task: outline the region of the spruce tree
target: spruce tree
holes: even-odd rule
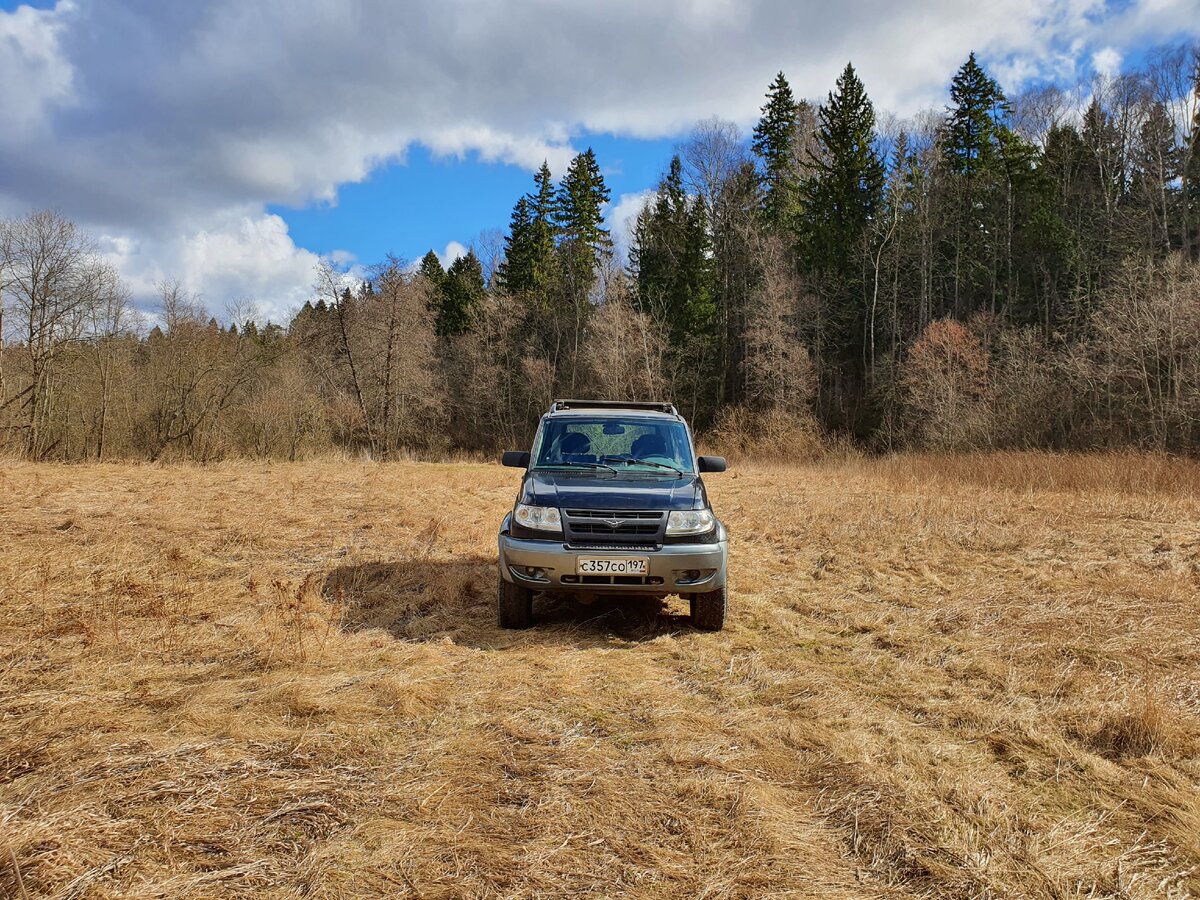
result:
[[[486,289],[481,263],[472,249],[466,254],[456,259],[448,269],[441,294],[441,304],[437,317],[436,328],[438,335],[446,337],[461,335],[471,329],[481,309],[486,293]]]
[[[876,149],[875,110],[851,63],[847,64],[824,104],[819,107],[813,174],[802,185],[802,261],[813,275],[821,297],[821,337],[828,355],[854,383],[861,382],[867,351],[868,303],[864,261],[869,258],[868,231],[882,203],[885,168]]]
[[[604,227],[604,208],[610,197],[593,150],[590,148],[573,159],[559,187],[553,209],[554,225],[559,238],[558,248],[566,281],[565,288],[570,302],[578,304],[586,297],[593,284],[597,265],[612,255],[612,241],[609,233]]]
[[[556,199],[556,191],[548,164],[544,161],[535,177],[535,190],[529,197],[532,216],[529,244],[531,290],[540,305],[545,308],[548,294],[552,292],[558,276],[556,253],[556,233],[554,221]]]
[[[509,232],[505,239],[505,256],[497,271],[497,280],[500,287],[514,295],[522,295],[531,290],[534,282],[531,249],[533,220],[527,195],[522,195],[514,207],[510,220]]]
[[[509,233],[505,239],[505,257],[497,273],[500,286],[515,296],[519,296],[532,305],[541,305],[555,278],[555,228],[554,217],[557,197],[548,163],[544,162],[535,176],[535,191],[521,197],[515,206],[510,221]]]
[[[418,274],[424,277],[434,286],[440,286],[445,278],[445,272],[439,258],[435,252],[431,248],[423,257],[418,268]]]
[[[950,171],[972,178],[986,170],[996,157],[997,132],[1008,112],[1007,101],[998,83],[990,77],[978,63],[973,51],[952,79],[950,97],[953,104],[949,109],[942,142],[943,160]]]
[[[803,184],[804,220],[809,267],[848,278],[861,249],[862,239],[882,200],[885,168],[876,148],[875,117],[874,109],[852,65],[848,63],[824,105],[819,108],[817,140],[819,148],[813,176]]]
[[[703,338],[712,328],[715,316],[711,245],[703,202],[698,198],[688,196],[683,183],[681,161],[677,154],[672,160],[667,174],[660,182],[654,201],[646,204],[639,215],[630,252],[630,268],[637,287],[636,297],[639,308],[665,320],[671,331],[673,344],[679,346],[690,338]]]
[[[797,186],[794,146],[796,135],[797,103],[783,72],[779,72],[769,87],[761,118],[753,130],[752,149],[760,161],[762,185],[762,214],[767,225],[776,230],[785,231],[791,228],[796,210]]]
[[[1176,130],[1168,112],[1160,101],[1151,106],[1139,131],[1139,139],[1134,150],[1131,169],[1130,194],[1131,204],[1141,226],[1139,236],[1146,250],[1170,250],[1172,246],[1171,226],[1175,202],[1171,185],[1179,175],[1179,151],[1176,145]]]
[[[952,105],[948,107],[940,138],[942,177],[939,184],[937,217],[944,237],[939,243],[946,293],[945,310],[965,318],[984,306],[995,310],[1002,296],[1006,246],[1011,236],[1011,195],[1001,148],[1009,109],[1000,86],[985,72],[972,52],[952,80],[950,91]]]

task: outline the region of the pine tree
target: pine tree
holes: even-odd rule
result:
[[[987,168],[995,160],[997,131],[1008,111],[1007,101],[998,83],[990,77],[978,63],[973,51],[953,78],[949,94],[954,105],[949,108],[942,142],[943,160],[950,171],[972,178]]]
[[[972,52],[953,78],[950,90],[951,101],[940,135],[941,169],[936,216],[942,233],[939,281],[947,292],[942,304],[944,310],[964,318],[984,307],[996,310],[1004,295],[1005,253],[1011,238],[1012,195],[1001,147],[1007,127],[1008,106],[1000,86],[985,72]]]
[[[526,195],[522,195],[514,207],[510,220],[509,232],[505,239],[505,256],[498,269],[497,280],[500,287],[514,295],[521,295],[531,290],[534,282],[532,254],[531,250],[533,217],[531,213],[529,199]]]
[[[535,176],[535,189],[533,193],[522,196],[515,205],[510,222],[509,234],[505,237],[505,258],[497,272],[499,284],[505,290],[530,302],[542,300],[555,276],[555,226],[553,220],[556,201],[555,190],[548,165],[544,162]]]
[[[433,286],[440,287],[445,278],[445,272],[437,254],[431,248],[423,257],[418,268],[418,274],[424,277]]]
[[[867,326],[869,315],[864,260],[868,258],[868,230],[882,203],[885,168],[876,149],[874,108],[852,65],[848,63],[822,106],[818,109],[817,148],[813,174],[802,186],[803,205],[802,228],[803,261],[821,285],[822,331],[828,354],[855,383],[861,380],[868,352]]]
[[[451,337],[463,334],[472,329],[481,309],[486,293],[482,265],[472,249],[456,259],[447,272],[441,295],[441,303],[436,322],[436,331],[439,336]]]
[[[612,240],[604,225],[604,208],[610,197],[593,150],[590,148],[573,159],[559,187],[553,209],[554,224],[559,238],[558,249],[566,282],[565,286],[570,302],[577,304],[585,299],[593,284],[597,265],[612,255]]]
[[[690,337],[703,337],[711,330],[715,317],[711,246],[703,202],[688,196],[683,183],[681,160],[677,154],[672,160],[667,174],[660,182],[654,202],[646,204],[639,215],[630,252],[630,268],[637,287],[637,304],[641,310],[664,318],[671,331],[673,343],[678,346]]]
[[[797,104],[784,74],[780,71],[768,88],[766,103],[762,108],[762,115],[753,132],[752,149],[761,161],[762,197],[762,212],[765,223],[775,230],[788,231],[792,226],[797,204],[797,181],[794,148],[796,129]]]
[[[803,184],[804,222],[809,266],[848,278],[860,251],[863,237],[882,200],[885,168],[876,149],[875,116],[874,109],[852,65],[848,63],[825,103],[818,109],[818,150],[814,175]]]

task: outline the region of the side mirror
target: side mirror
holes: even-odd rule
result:
[[[727,464],[724,457],[716,456],[698,456],[698,468],[700,472],[709,472],[716,473],[725,472],[727,468]]]
[[[504,451],[502,455],[502,466],[527,469],[529,465],[531,456],[530,452],[526,451]]]

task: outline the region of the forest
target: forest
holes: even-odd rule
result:
[[[671,399],[709,442],[735,452],[801,457],[840,445],[869,451],[1132,447],[1194,454],[1200,447],[1200,47],[1178,46],[1151,52],[1136,69],[1070,86],[1037,86],[1009,96],[972,54],[951,77],[946,107],[902,118],[877,110],[850,63],[822,101],[798,99],[782,72],[771,82],[751,134],[720,118],[700,122],[686,135],[630,229],[629,248],[614,248],[602,163],[589,148],[557,179],[545,164],[515,204],[502,247],[477,246],[445,268],[433,251],[417,262],[388,257],[359,279],[326,262],[314,274],[313,296],[287,323],[262,322],[249,305],[224,310],[220,320],[178,281],[163,282],[153,311],[137,303],[91,237],[57,212],[39,210],[0,223],[0,454],[38,460],[302,458],[328,453],[431,456],[523,446],[553,396]]]

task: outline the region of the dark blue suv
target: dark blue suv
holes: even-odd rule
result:
[[[558,400],[542,418],[531,451],[505,451],[503,465],[525,469],[513,510],[505,517],[499,533],[499,625],[508,629],[531,626],[533,594],[544,591],[615,595],[679,595],[689,600],[693,625],[704,630],[721,630],[727,612],[727,533],[710,507],[701,472],[723,472],[727,465],[722,457],[696,456],[689,427],[673,406],[668,403]]]

